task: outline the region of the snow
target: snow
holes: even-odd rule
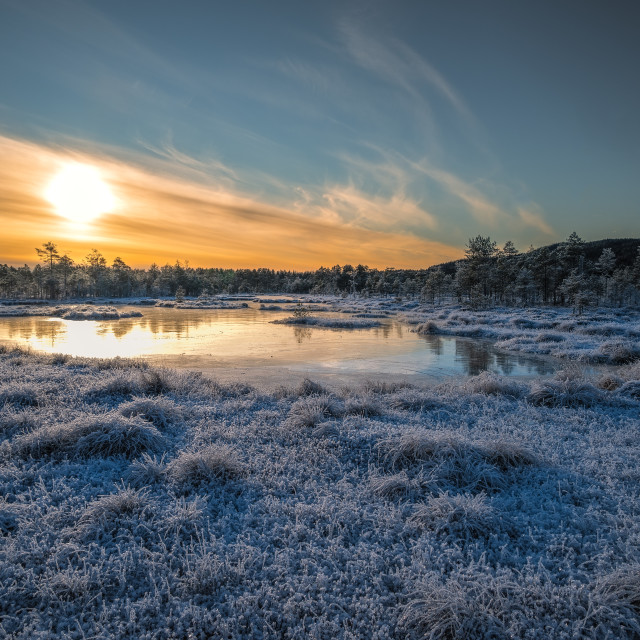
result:
[[[242,384],[223,384],[195,372],[152,369],[138,362],[37,355],[0,346],[0,636],[18,639],[73,638],[373,638],[637,638],[640,633],[640,365],[631,363],[588,377],[576,365],[553,378],[517,382],[487,374],[424,387],[379,382],[336,390],[292,377],[289,385],[269,394]],[[637,315],[608,314],[587,320],[558,312],[470,313],[460,309],[432,310],[404,309],[415,323],[431,320],[446,333],[472,328],[529,349],[565,348],[564,357],[589,361],[612,336],[580,332],[580,327],[613,326],[625,340],[637,341]],[[356,313],[373,313],[383,305],[349,303]],[[534,341],[544,331],[567,336],[563,342]]]

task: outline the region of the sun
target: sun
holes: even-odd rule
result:
[[[116,203],[115,198],[108,185],[101,177],[97,168],[84,164],[75,163],[64,166],[51,181],[45,193],[46,198],[56,209],[59,214],[76,223],[86,223],[105,213],[112,211]]]

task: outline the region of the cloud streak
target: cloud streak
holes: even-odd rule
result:
[[[459,257],[461,252],[454,247],[394,230],[392,224],[385,224],[386,230],[363,228],[356,218],[351,225],[309,217],[290,207],[276,206],[235,192],[221,185],[217,188],[188,179],[172,177],[161,162],[152,169],[100,153],[79,152],[73,149],[54,149],[30,142],[0,136],[0,151],[5,161],[0,167],[0,223],[6,231],[3,243],[4,258],[15,264],[35,261],[34,248],[51,239],[77,262],[95,246],[112,260],[117,254],[134,266],[146,266],[153,261],[164,263],[187,258],[193,265],[234,267],[313,268],[346,262],[367,264],[371,266],[421,267]],[[44,189],[57,170],[68,161],[81,162],[97,166],[122,205],[111,214],[105,214],[90,227],[73,226],[58,216],[43,196]],[[367,207],[367,199],[352,189],[333,195],[356,212]],[[392,201],[390,205],[421,216],[410,202]],[[387,212],[383,199],[373,199],[377,216],[384,218]]]

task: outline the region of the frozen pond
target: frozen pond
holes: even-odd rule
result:
[[[147,307],[134,307],[144,316],[105,321],[82,321],[43,317],[0,318],[0,342],[27,346],[35,351],[93,357],[130,357],[147,359],[156,364],[205,370],[261,370],[265,376],[279,368],[305,375],[335,375],[339,378],[392,375],[443,378],[453,375],[474,375],[486,370],[509,376],[530,376],[551,374],[555,367],[549,359],[509,354],[495,350],[488,341],[435,335],[419,336],[409,326],[392,319],[383,319],[382,327],[346,330],[275,324],[271,321],[291,315],[289,311],[262,311],[257,308],[235,309],[182,309]]]

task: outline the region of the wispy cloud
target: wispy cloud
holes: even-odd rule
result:
[[[518,213],[519,217],[525,225],[536,229],[549,236],[554,235],[554,231],[548,223],[544,220],[542,212],[537,205],[529,205],[529,208],[518,207]]]
[[[146,157],[137,164],[100,153],[80,152],[74,149],[53,149],[25,141],[0,136],[0,153],[5,161],[0,166],[0,223],[3,229],[3,257],[13,263],[35,260],[33,248],[48,240],[56,242],[76,260],[80,260],[93,246],[97,247],[110,259],[118,255],[135,265],[189,258],[192,264],[207,266],[309,268],[347,262],[378,266],[419,267],[458,257],[461,252],[457,248],[390,229],[394,225],[384,224],[387,230],[367,229],[360,226],[311,218],[290,207],[276,206],[225,188],[211,186],[171,175],[162,161],[152,169]],[[96,220],[91,227],[79,228],[71,225],[55,213],[43,196],[46,186],[58,169],[71,159],[97,166],[121,203],[119,209]],[[353,191],[333,194],[339,204],[355,209],[367,206],[366,198]],[[389,203],[373,199],[377,213],[383,220]],[[407,214],[416,214],[409,201],[396,203]]]
[[[416,229],[435,229],[437,225],[437,219],[422,207],[419,203],[399,191],[387,198],[379,195],[372,196],[358,189],[354,185],[334,186],[322,195],[328,206],[328,210],[342,221],[350,226],[381,230],[395,230],[402,233],[411,228]]]
[[[481,190],[452,173],[439,169],[434,168],[423,162],[415,165],[427,176],[445,188],[450,194],[463,201],[467,206],[472,216],[479,222],[485,225],[494,226],[499,222],[509,218],[509,214],[485,195]]]
[[[439,95],[447,100],[452,107],[466,120],[476,125],[475,119],[462,99],[442,75],[426,60],[401,41],[391,38],[374,37],[361,30],[348,21],[341,21],[340,30],[349,53],[360,66],[383,78],[388,82],[399,87],[423,103],[428,104],[421,91],[422,83],[426,83],[436,90]]]

